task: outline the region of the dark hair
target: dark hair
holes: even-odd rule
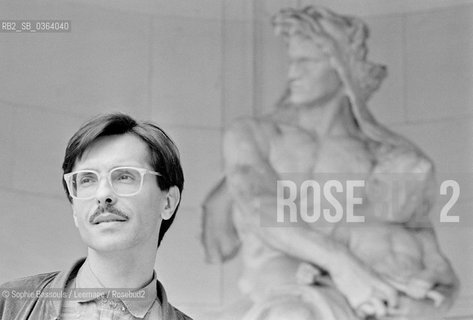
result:
[[[64,161],[62,167],[64,174],[71,172],[77,160],[80,160],[85,151],[99,138],[105,136],[126,134],[130,133],[138,137],[146,143],[148,147],[150,156],[150,164],[155,171],[159,172],[162,176],[157,177],[157,181],[158,185],[161,190],[169,190],[170,187],[176,186],[182,195],[184,180],[183,171],[180,162],[179,152],[175,144],[163,130],[153,123],[142,121],[138,121],[125,114],[119,113],[112,113],[110,114],[100,115],[83,124],[79,130],[73,135],[68,144],[65,153]],[[162,221],[159,233],[158,246],[172,223],[177,212],[178,204],[173,215],[167,220]],[[72,203],[72,198],[68,191],[65,181],[63,180],[63,186],[70,202]]]

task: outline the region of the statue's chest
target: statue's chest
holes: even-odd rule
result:
[[[326,139],[321,143],[318,156],[313,168],[313,172],[320,173],[340,173],[353,174],[351,173],[362,174],[369,173],[374,165],[374,155],[368,150],[366,142],[356,137],[336,137]]]
[[[271,138],[269,157],[269,161],[274,169],[279,173],[291,173],[310,172],[312,167],[318,156],[319,146],[319,142],[317,138],[311,135],[306,132],[294,127],[281,126],[276,134],[274,134]]]
[[[373,164],[373,158],[364,141],[356,137],[347,136],[339,137],[333,137],[321,139],[307,132],[294,127],[283,127],[281,126],[278,133],[272,137],[270,147],[269,160],[273,168],[279,173],[369,173]]]

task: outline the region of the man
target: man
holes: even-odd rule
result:
[[[385,68],[366,60],[367,27],[357,18],[341,16],[323,8],[309,7],[302,10],[284,9],[273,20],[276,30],[287,42],[289,60],[288,87],[276,111],[262,117],[237,121],[225,133],[223,145],[225,176],[214,189],[204,203],[204,244],[210,260],[224,261],[234,255],[238,248],[242,249],[243,270],[239,284],[241,290],[251,301],[236,309],[243,320],[271,320],[354,319],[386,316],[416,319],[439,316],[451,303],[458,283],[449,263],[440,252],[431,225],[423,219],[432,205],[433,166],[430,160],[413,144],[377,123],[366,107],[366,101],[378,87],[385,74]],[[298,219],[294,224],[276,224],[276,216],[281,216],[277,203],[282,193],[278,194],[277,181],[290,178],[294,181],[322,179],[328,175],[331,180],[354,175],[372,186],[361,195],[365,205],[356,207],[356,216],[363,216],[369,221],[377,221],[381,228],[359,226],[327,224],[321,229],[317,223],[307,223],[300,219],[301,206],[297,208]],[[376,192],[382,185],[390,185],[389,176],[407,173],[415,178],[396,191],[403,196],[389,214],[375,206]],[[397,272],[403,270],[388,264],[402,256],[408,263],[402,267],[410,270],[401,278]],[[392,227],[393,242],[385,241],[386,226]],[[391,269],[396,273],[387,276],[379,271]],[[237,318],[226,314],[219,319]],[[298,206],[303,194],[294,201]],[[376,269],[372,259],[381,264]],[[401,281],[391,281],[390,276]]]
[[[6,283],[2,286],[3,292],[10,292],[0,300],[0,319],[155,319],[178,320],[190,318],[172,306],[166,298],[166,294],[153,269],[158,247],[173,221],[180,202],[184,179],[177,148],[168,136],[153,123],[137,121],[125,114],[107,114],[95,118],[84,124],[71,138],[66,149],[63,165],[64,177],[63,184],[72,208],[74,222],[88,248],[87,258],[79,260],[69,270],[38,275]],[[36,293],[19,299],[13,295],[13,290]],[[59,298],[49,298],[59,293]]]

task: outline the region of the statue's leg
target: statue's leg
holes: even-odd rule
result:
[[[306,303],[299,301],[298,302],[294,301],[289,303],[284,304],[273,307],[267,314],[262,316],[259,320],[317,320],[322,318],[318,315],[316,315],[314,311]]]
[[[245,315],[244,320],[316,320],[323,319],[314,308],[300,298],[294,297],[281,297],[277,299],[272,299],[258,303]]]
[[[338,320],[342,319],[347,320],[353,320],[358,319],[344,298],[335,288],[326,286],[292,285],[276,289],[269,294],[266,298],[256,302],[253,306],[245,315],[241,320]]]

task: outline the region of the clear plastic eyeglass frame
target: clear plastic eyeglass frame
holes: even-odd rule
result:
[[[163,176],[158,172],[157,172],[143,168],[131,167],[116,167],[106,173],[107,181],[112,190],[117,196],[130,197],[135,195],[141,192],[143,184],[145,174],[150,174],[158,176]],[[116,191],[114,186],[112,182],[112,174],[118,170],[125,170],[128,169],[133,169],[140,173],[140,183],[139,187],[136,192],[123,194]],[[94,170],[79,170],[65,174],[64,175],[64,179],[66,183],[70,196],[75,199],[84,200],[88,200],[94,198],[98,189],[98,185],[96,190],[90,196],[86,197],[79,197],[74,194],[74,190],[72,184],[72,178],[74,174],[87,172],[94,173],[99,177],[99,183],[105,174],[101,174]]]

